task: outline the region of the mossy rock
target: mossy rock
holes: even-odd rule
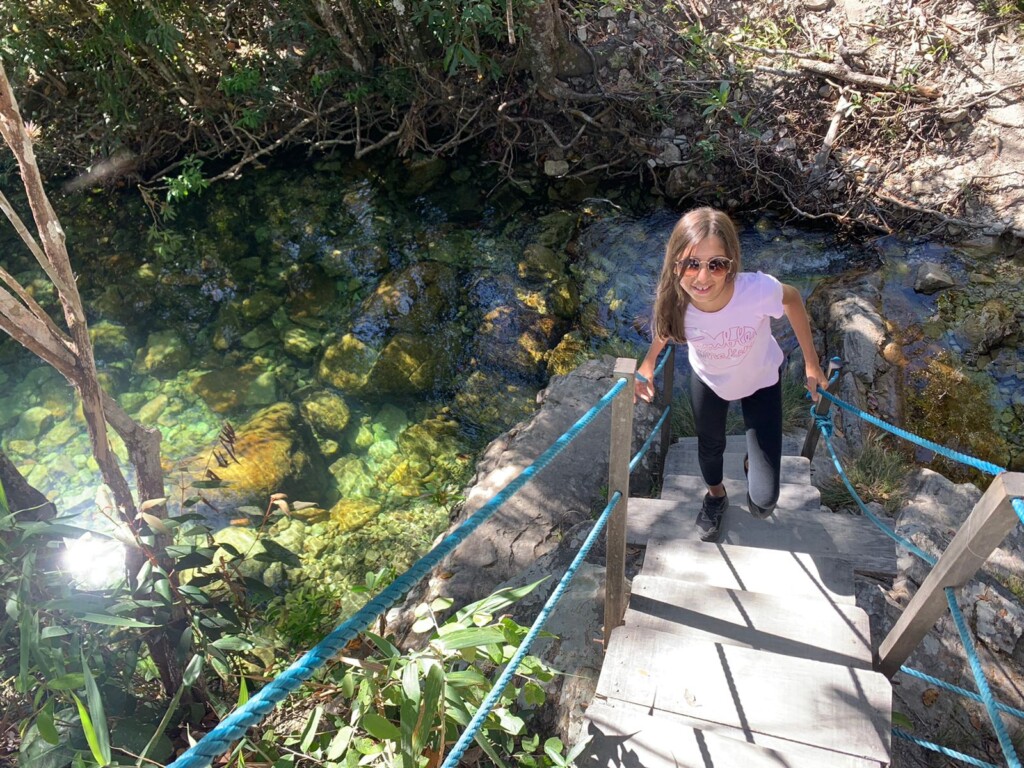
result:
[[[342,499],[333,506],[330,511],[330,519],[337,533],[358,529],[378,516],[381,510],[381,505],[377,502],[366,499]]]
[[[167,330],[153,333],[149,335],[146,345],[137,354],[134,366],[134,370],[138,373],[158,375],[162,374],[175,373],[187,367],[191,359],[190,345],[175,331]]]
[[[240,317],[249,323],[256,324],[272,316],[277,309],[283,304],[282,298],[275,293],[265,290],[261,290],[242,300],[238,307]]]
[[[440,157],[415,156],[403,160],[404,170],[404,180],[401,188],[403,193],[410,196],[420,196],[432,189],[445,175],[448,169],[447,161]]]
[[[358,392],[362,390],[378,356],[378,352],[351,334],[347,334],[326,347],[317,369],[317,380],[343,392]]]
[[[109,361],[131,359],[134,347],[128,332],[124,325],[108,320],[102,320],[89,326],[89,334],[97,361]]]
[[[555,348],[548,353],[547,360],[547,372],[549,376],[560,375],[567,375],[586,359],[588,351],[588,346],[577,331],[572,331],[563,336]]]
[[[194,393],[203,399],[207,406],[216,413],[227,414],[246,404],[250,390],[261,375],[265,373],[262,368],[254,364],[246,364],[238,367],[230,366],[201,374],[192,381],[191,388]]]
[[[517,265],[519,277],[526,280],[545,281],[554,281],[564,277],[566,269],[566,257],[564,252],[558,252],[547,246],[537,243],[533,243],[526,246]]]
[[[319,390],[305,398],[300,405],[302,415],[318,435],[331,438],[337,438],[342,435],[349,422],[350,416],[350,410],[345,400],[338,395],[326,390]]]
[[[283,492],[293,501],[310,501],[324,504],[333,502],[333,490],[325,483],[329,475],[312,434],[300,417],[297,407],[289,403],[278,403],[260,411],[237,429],[233,451],[238,461],[228,460],[227,466],[212,465],[212,469],[223,484],[219,487],[204,489],[203,495],[218,512],[227,513],[239,506],[250,505],[265,508],[271,493]],[[189,466],[204,466],[206,455],[189,462]],[[223,456],[223,448],[211,445],[211,451],[217,448]]]
[[[474,356],[481,366],[513,371],[532,380],[538,379],[543,371],[548,351],[556,344],[561,325],[554,317],[543,315],[519,305],[498,307],[487,314],[478,329],[473,345]]]
[[[399,272],[385,276],[373,293],[363,303],[364,316],[357,322],[357,326],[372,328],[381,333],[393,332],[426,333],[433,331],[439,322],[443,321],[458,302],[460,289],[457,272],[450,266],[437,262],[419,262]]]
[[[299,264],[287,276],[288,295],[287,299],[288,315],[294,318],[307,318],[318,317],[336,304],[337,292],[335,282],[324,270],[313,264]]]
[[[367,389],[380,394],[413,394],[431,391],[444,386],[451,380],[453,363],[448,354],[447,345],[438,342],[436,337],[417,336],[402,333],[392,338],[381,352],[367,380]]]
[[[517,422],[528,418],[536,408],[534,387],[526,387],[509,380],[498,372],[475,370],[467,377],[454,397],[452,406],[453,412],[465,427],[482,435],[491,436],[503,431]]]

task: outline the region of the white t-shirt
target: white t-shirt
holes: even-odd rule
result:
[[[715,312],[705,312],[690,304],[686,309],[685,326],[689,362],[694,373],[723,399],[731,401],[740,399],[777,382],[784,354],[771,332],[770,319],[781,317],[784,312],[782,283],[772,276],[760,272],[754,273],[743,272],[736,275],[733,295],[726,306]]]

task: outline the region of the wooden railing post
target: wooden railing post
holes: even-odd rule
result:
[[[813,419],[809,426],[800,455],[809,460],[813,460],[820,433]],[[820,397],[814,408],[814,412],[820,416],[827,415],[831,408],[832,402],[824,397]],[[831,381],[834,372],[841,367],[841,361],[834,357],[829,362],[826,373],[826,380]]]
[[[663,385],[660,395],[659,402],[662,412],[670,407],[673,397],[675,354],[675,346],[670,344],[667,351],[667,358],[663,372]],[[660,441],[661,451],[661,474],[663,475],[664,462],[671,442],[671,416],[662,424]]]
[[[608,501],[617,490],[622,496],[610,516],[607,529],[604,628],[604,641],[607,648],[612,630],[621,624],[624,615],[626,598],[625,568],[627,509],[629,493],[629,464],[631,459],[634,385],[636,361],[632,359],[618,358],[614,370],[614,379],[627,378],[626,386],[617,394],[612,403],[609,455]]]
[[[997,476],[954,537],[881,645],[879,651],[879,671],[891,678],[898,670],[947,608],[947,601],[944,591],[946,587],[960,587],[969,581],[1019,521],[1011,502],[1014,497],[1024,497],[1024,473],[1004,473]]]

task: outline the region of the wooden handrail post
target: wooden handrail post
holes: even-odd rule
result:
[[[612,403],[609,454],[608,487],[608,501],[617,490],[622,496],[612,513],[608,523],[606,539],[606,568],[604,624],[604,641],[607,648],[612,630],[621,624],[624,615],[626,598],[625,568],[627,509],[629,493],[629,464],[631,459],[634,386],[636,361],[628,358],[618,358],[614,370],[614,379],[626,378],[626,386],[617,394]]]
[[[659,399],[662,412],[671,407],[674,383],[675,347],[670,344],[667,351],[667,359],[665,363],[663,374],[663,385]],[[664,464],[671,441],[671,414],[662,425],[660,442],[661,452],[661,463],[659,471],[662,476]]]
[[[958,531],[881,645],[879,651],[879,671],[891,678],[898,670],[947,608],[945,588],[962,586],[973,576],[1019,521],[1011,503],[1014,497],[1024,498],[1024,473],[1013,472],[998,475]]]
[[[819,438],[819,431],[813,419],[809,426],[800,455],[809,460],[813,460]],[[813,411],[820,416],[827,415],[831,408],[832,402],[824,397],[819,397]],[[842,366],[839,358],[833,357],[829,362],[826,373],[826,380],[831,381],[834,372]]]

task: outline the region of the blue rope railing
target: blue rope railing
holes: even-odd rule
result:
[[[1000,716],[1001,712],[1024,717],[1024,712],[1007,706],[994,698],[966,623],[957,603],[955,589],[946,586],[945,592],[948,604],[978,688],[977,694],[943,683],[943,686],[984,704],[1009,768],[1022,768],[1013,743]],[[1007,470],[996,465],[945,447],[888,423],[818,388],[818,392],[833,403],[866,421],[892,434],[953,460],[973,467],[989,474],[997,475]],[[932,566],[937,562],[935,558],[892,530],[870,511],[854,488],[840,462],[831,440],[833,429],[831,414],[817,414],[812,407],[813,422],[824,438],[834,465],[847,489],[861,510],[881,531]],[[971,764],[985,767],[993,765],[977,759],[916,738],[895,727],[892,733],[926,748]],[[1019,519],[1024,525],[1024,500],[1015,498],[1010,501]],[[915,676],[922,677],[923,673],[912,672]],[[901,667],[902,671],[910,672],[908,668]],[[940,684],[935,678],[927,678]]]
[[[485,720],[500,699],[502,693],[521,663],[572,579],[606,525],[611,513],[622,498],[622,493],[615,491],[559,583],[546,602],[512,658],[446,758],[441,768],[455,768],[470,744],[476,737]]]
[[[232,742],[240,738],[350,642],[370,623],[400,599],[461,543],[495,513],[500,506],[549,464],[621,392],[628,380],[620,378],[606,394],[540,456],[503,489],[436,546],[359,610],[220,723],[166,768],[207,768],[214,759],[228,751]],[[456,745],[458,757],[453,758],[454,749],[443,766],[454,765],[476,734],[563,593],[603,528],[611,511],[621,498],[621,492],[616,491],[573,562],[538,616],[516,654]],[[641,461],[671,410],[667,407],[649,437],[629,463],[630,472]],[[661,373],[670,355],[665,354],[655,369],[655,375]]]
[[[206,768],[249,729],[260,722],[281,702],[349,643],[368,625],[400,599],[470,535],[495,513],[500,506],[554,459],[603,410],[626,385],[627,380],[621,377],[604,396],[530,465],[513,480],[437,545],[360,609],[241,706],[229,715],[192,747],[170,764],[167,768]]]

